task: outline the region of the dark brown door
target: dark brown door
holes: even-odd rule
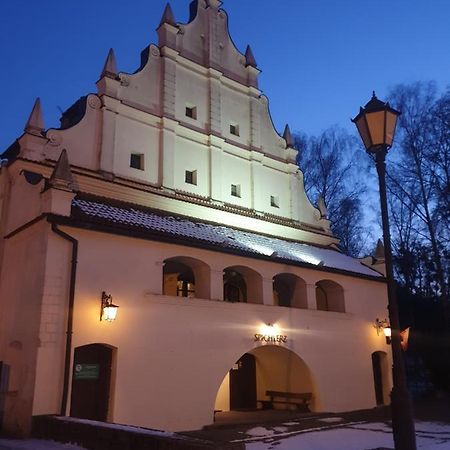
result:
[[[382,368],[381,365],[381,356],[380,352],[374,352],[372,355],[373,374],[374,378],[374,382],[376,401],[376,405],[384,405],[383,392]]]
[[[236,363],[230,372],[230,409],[233,410],[256,409],[256,368],[255,357],[250,354],[244,354]]]
[[[10,366],[0,360],[0,430],[2,430],[5,413],[5,409],[6,395],[7,395],[9,382]]]
[[[94,420],[103,421],[107,421],[111,378],[112,354],[112,348],[101,344],[90,344],[75,349],[71,402],[71,416],[76,417]]]

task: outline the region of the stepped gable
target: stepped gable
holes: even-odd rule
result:
[[[250,85],[254,84],[249,76],[250,69],[259,73],[256,67],[256,62],[252,52],[241,53],[233,43],[229,31],[227,13],[220,8],[222,2],[215,0],[193,0],[190,5],[190,16],[188,24],[176,23],[176,39],[172,39],[165,33],[160,33],[160,27],[166,24],[171,26],[175,25],[172,11],[165,10],[158,30],[160,39],[159,47],[167,46],[177,51],[180,55],[205,67],[215,69],[232,79],[244,85]]]

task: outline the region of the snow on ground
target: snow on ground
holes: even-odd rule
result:
[[[344,420],[343,418],[339,417],[328,417],[326,418],[316,419],[321,422],[332,423],[340,422]]]
[[[259,440],[255,435],[255,428],[247,431],[248,438],[246,445],[246,450],[296,450],[300,449],[305,450],[366,450],[381,447],[394,448],[391,428],[387,425],[382,423],[364,423],[358,422],[337,427],[334,424],[331,428],[314,431],[292,432],[275,434],[274,429],[266,429],[267,433],[265,439],[262,434],[263,427],[258,427]],[[417,445],[419,450],[450,450],[450,425],[432,422],[416,422]]]
[[[247,436],[260,437],[269,436],[273,434],[274,432],[274,430],[270,430],[266,428],[262,427],[255,427],[253,428],[248,430],[245,434],[249,435]]]
[[[52,441],[47,441],[35,439],[17,440],[0,439],[0,450],[85,450],[81,447],[70,444],[65,444],[59,443]]]
[[[323,427],[299,431],[293,431],[286,426],[266,427],[259,426],[249,429],[243,434],[247,437],[233,442],[246,442],[246,450],[367,450],[382,447],[393,449],[394,447],[391,428],[385,423],[376,423],[356,422],[339,425],[335,421]],[[450,424],[434,422],[416,422],[416,431],[418,450],[450,450]],[[22,440],[14,440],[0,439],[0,450],[85,450],[78,446],[34,439]],[[297,425],[297,422],[287,422],[282,425]]]
[[[66,422],[74,422],[98,426],[96,427],[109,428],[128,431],[135,433],[147,434],[152,435],[171,437],[175,436],[175,433],[171,432],[152,429],[137,427],[139,426],[126,425],[111,423],[79,418],[63,416],[57,417],[55,415],[55,419],[60,420]],[[179,434],[177,438],[180,438]]]

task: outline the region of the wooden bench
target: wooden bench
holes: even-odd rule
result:
[[[312,393],[298,393],[266,390],[266,396],[270,397],[270,400],[260,400],[262,405],[262,409],[274,409],[274,404],[278,404],[295,405],[297,410],[301,411],[310,412],[309,405],[312,399]]]

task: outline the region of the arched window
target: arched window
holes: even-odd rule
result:
[[[247,288],[245,280],[243,276],[238,272],[234,270],[225,269],[224,274],[224,301],[233,302],[247,302]]]
[[[344,292],[342,286],[335,282],[330,280],[322,280],[316,283],[316,304],[318,310],[326,311],[345,312],[345,307]]]
[[[262,303],[262,278],[260,274],[249,267],[241,266],[234,266],[224,269],[223,281],[224,293],[224,301],[234,302]]]
[[[210,273],[207,265],[201,261],[187,257],[175,257],[164,261],[163,280],[163,294],[167,295],[193,298],[191,297],[209,298]]]
[[[307,308],[306,283],[299,277],[293,274],[285,273],[277,274],[273,279],[273,290],[274,304],[279,306],[303,308]]]

